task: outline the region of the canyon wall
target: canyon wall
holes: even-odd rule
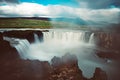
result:
[[[20,58],[15,48],[12,48],[8,42],[4,40],[3,39],[3,34],[4,36],[6,35],[10,37],[15,37],[15,36],[19,38],[24,38],[24,36],[21,36],[17,35],[17,31],[13,36],[13,34],[11,35],[7,33],[0,33],[0,79],[3,80],[107,80],[107,76],[105,72],[99,68],[96,68],[95,72],[93,77],[89,79],[85,78],[82,74],[82,72],[79,68],[78,65],[78,61],[76,56],[75,55],[67,54],[61,57],[62,58],[56,57],[54,57],[51,61],[51,65],[50,63],[46,61],[30,60],[24,60],[20,59]]]
[[[106,58],[116,60],[120,60],[120,33],[118,32],[95,32],[95,33],[94,37],[95,35],[96,47],[98,47],[99,51],[98,49],[97,52],[96,52],[98,56],[102,58]]]

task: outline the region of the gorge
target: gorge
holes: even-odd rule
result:
[[[42,65],[41,61],[46,62],[46,61],[50,63],[45,63],[48,65],[52,65],[53,63],[58,65],[60,62],[60,66],[65,68],[68,63],[69,66],[73,65],[74,63],[74,57],[71,57],[71,55],[75,55],[76,56],[75,61],[76,64],[75,65],[79,67],[79,69],[83,72],[79,74],[81,74],[86,78],[85,80],[88,78],[90,80],[100,80],[98,79],[93,79],[95,75],[94,72],[96,69],[97,66],[98,67],[97,70],[100,71],[102,71],[98,69],[100,68],[107,73],[108,79],[109,80],[113,80],[113,77],[109,77],[112,75],[110,73],[112,72],[111,68],[114,68],[114,66],[110,66],[114,63],[114,59],[113,61],[112,58],[106,57],[101,58],[96,54],[100,54],[99,53],[95,51],[99,51],[99,49],[97,49],[99,46],[107,48],[107,49],[113,47],[112,44],[112,42],[108,44],[104,42],[108,39],[109,41],[109,36],[107,36],[108,38],[104,40],[104,39],[100,39],[100,37],[101,38],[108,34],[101,35],[99,35],[104,33],[97,32],[99,33],[87,31],[71,30],[22,30],[20,31],[14,30],[10,31],[2,31],[1,34],[3,36],[3,40],[9,42],[11,47],[16,49],[21,59],[26,62],[27,60],[30,65],[30,63],[29,61],[33,62],[33,61],[40,60],[36,63],[40,64],[38,63],[40,62]],[[67,60],[67,59],[69,60],[67,64],[61,65],[61,63],[65,63]],[[65,55],[69,53],[70,57],[68,56],[63,58],[64,54]],[[102,80],[107,80],[107,78],[105,76],[103,79],[99,79]],[[100,43],[103,42],[102,46],[97,44],[101,44]],[[99,39],[101,40],[98,42],[97,42],[98,40]],[[73,64],[72,63],[71,59],[72,61],[73,59]],[[98,38],[96,38],[96,34],[97,36]],[[115,51],[116,51],[119,53],[116,49]],[[81,79],[79,80],[83,80],[85,79]],[[77,79],[72,79],[75,80]],[[112,38],[111,36],[110,38]],[[57,60],[57,64],[56,62]],[[58,67],[57,69],[59,69]],[[117,80],[117,78],[115,79]],[[46,80],[48,80],[47,78]],[[53,78],[52,80],[54,80]],[[57,80],[56,78],[55,80]],[[69,80],[71,80],[70,78]]]

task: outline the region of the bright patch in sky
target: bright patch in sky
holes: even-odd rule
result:
[[[40,4],[45,5],[54,5],[58,4],[65,5],[73,6],[74,7],[79,6],[78,2],[74,0],[20,0],[20,2],[30,2],[31,4],[31,2]]]

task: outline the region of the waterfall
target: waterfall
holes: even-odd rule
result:
[[[54,56],[60,57],[66,54],[67,53],[73,54],[77,56],[79,62],[77,63],[81,65],[78,66],[85,71],[82,71],[88,73],[88,71],[85,70],[88,69],[89,69],[89,66],[91,66],[93,65],[93,62],[89,60],[97,61],[95,56],[94,55],[96,54],[93,54],[94,50],[93,50],[95,46],[91,44],[94,44],[94,33],[85,32],[81,31],[50,31],[48,32],[43,32],[43,42],[40,42],[39,36],[38,35],[34,33],[34,43],[30,44],[27,39],[21,39],[15,38],[5,37],[5,40],[9,41],[12,47],[15,47],[19,54],[22,59],[38,60],[43,61],[49,61],[49,63]],[[92,70],[91,67],[89,71],[91,74],[86,74],[89,76],[91,76],[93,71],[94,71],[94,67]],[[96,61],[95,64],[97,66],[99,66]],[[87,68],[84,66],[88,65],[88,66]],[[84,72],[83,74],[85,75]]]
[[[46,42],[52,40],[59,40],[67,42],[84,42],[85,38],[85,32],[58,32],[52,31],[54,32],[50,31],[52,32],[43,32],[43,37],[44,35],[43,39],[45,43]]]
[[[55,31],[52,31],[48,32],[43,32],[43,38],[44,42],[47,42],[51,40],[56,40],[54,41],[59,40],[60,40],[64,42],[85,42],[86,41],[86,37],[90,37],[89,38],[87,42],[93,44],[94,42],[94,33],[91,33],[90,36],[86,36],[86,32],[63,32],[57,31],[59,32]]]
[[[94,42],[94,34],[93,32],[90,36],[89,41],[89,43],[93,44]]]
[[[21,58],[26,59],[28,59],[26,57],[28,56],[26,54],[28,53],[30,44],[28,41],[29,40],[23,39],[25,40],[19,40],[18,39],[19,43],[18,45],[14,45],[14,46],[17,50]]]
[[[15,47],[19,54],[21,58],[26,59],[27,57],[27,55],[25,54],[27,54],[29,50],[30,44],[27,39],[23,39],[13,38],[7,37],[3,37],[4,40],[9,41],[11,46],[14,47]]]
[[[4,39],[10,42],[11,46],[16,48],[21,58],[26,59],[39,59],[39,58],[43,60],[49,60],[54,56],[59,54],[60,55],[64,55],[66,53],[71,53],[75,51],[76,49],[80,49],[82,45],[83,46],[84,46],[91,44],[95,44],[93,43],[94,41],[94,34],[93,32],[90,36],[86,36],[87,33],[85,32],[79,32],[65,31],[67,32],[63,31],[51,31],[49,32],[43,32],[43,42],[40,42],[39,36],[38,35],[34,33],[34,40],[35,42],[31,44],[29,43],[27,39],[22,39],[14,38],[4,37]],[[85,42],[86,37],[89,37],[89,41],[87,42]],[[48,56],[47,57],[47,58],[44,57]],[[45,56],[40,56],[43,55]],[[46,54],[47,53],[49,54]],[[48,58],[49,57],[51,58]]]
[[[103,68],[105,67],[101,66],[103,60],[99,59],[95,54],[93,54],[95,50],[94,51],[95,46],[91,44],[95,44],[94,41],[94,33],[87,32],[83,32],[77,31],[78,32],[72,31],[51,31],[47,32],[43,32],[43,43],[42,41],[41,43],[38,35],[34,33],[34,43],[30,44],[27,39],[22,39],[7,37],[3,37],[4,40],[9,41],[11,46],[14,47],[15,47],[19,54],[22,59],[38,60],[43,61],[49,61],[55,56],[60,57],[66,54],[67,53],[73,54],[77,56],[78,60],[78,65],[79,67],[82,71],[84,76],[89,78],[94,75],[93,74],[95,67],[99,67]]]
[[[34,39],[35,43],[39,43],[40,42],[39,37],[35,32],[34,35]]]

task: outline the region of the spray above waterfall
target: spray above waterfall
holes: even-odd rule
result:
[[[30,42],[26,39],[20,39],[16,38],[4,37],[4,41],[5,40],[9,41],[12,47],[15,47],[19,54],[21,58],[22,59],[27,60],[25,59],[34,60],[46,61],[51,62],[51,60],[54,56],[59,57],[61,57],[68,53],[76,55],[78,59],[78,64],[79,68],[83,71],[83,74],[84,76],[89,78],[93,76],[93,74],[95,67],[101,67],[102,64],[101,64],[103,60],[99,59],[94,53],[95,44],[94,41],[94,33],[89,32],[85,31],[80,31],[66,30],[68,31],[60,30],[50,30],[46,32],[42,32],[43,34],[43,38],[42,42],[40,37],[37,33],[33,33],[34,37],[34,42],[32,43],[28,43]],[[89,74],[88,75],[88,70],[91,73]]]
[[[88,34],[87,32],[75,31],[51,31],[47,32],[43,32],[43,42],[40,42],[40,38],[35,32],[34,35],[34,40],[35,42],[31,44],[25,39],[15,39],[14,37],[14,41],[16,41],[20,43],[16,45],[12,44],[11,45],[16,48],[21,58],[26,59],[33,59],[31,60],[37,59],[43,61],[50,61],[54,56],[58,56],[59,57],[65,55],[67,53],[76,53],[76,54],[80,52],[76,52],[77,48],[78,50],[81,49],[82,52],[82,49],[81,48],[84,46],[93,46],[94,44],[94,38],[93,40],[94,35],[93,33],[89,33],[89,36],[87,36]]]

